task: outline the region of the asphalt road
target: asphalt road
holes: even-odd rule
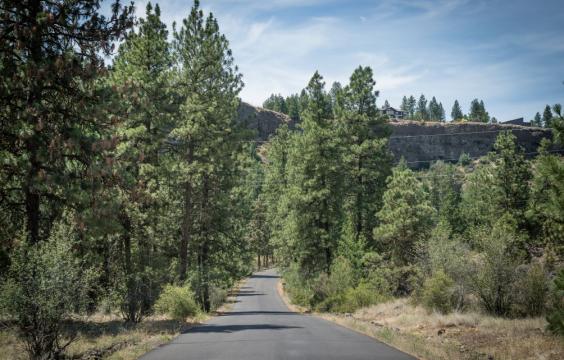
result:
[[[414,359],[408,355],[366,336],[314,316],[303,315],[289,311],[278,294],[276,287],[279,278],[273,269],[252,275],[242,287],[232,310],[214,318],[207,323],[190,329],[168,344],[160,347],[146,354],[140,359],[147,360],[159,359],[230,360],[309,359],[325,360],[330,359],[392,359],[397,360]]]

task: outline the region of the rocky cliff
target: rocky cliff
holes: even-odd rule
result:
[[[542,138],[551,138],[551,131],[546,129],[505,124],[489,124],[469,122],[461,123],[446,123],[407,121],[391,121],[393,130],[390,140],[390,147],[397,161],[403,156],[411,168],[427,167],[432,160],[457,161],[461,154],[465,153],[474,158],[480,157],[492,151],[497,135],[502,131],[510,131],[516,136],[518,144],[522,146],[528,156],[536,155]]]
[[[403,157],[411,168],[421,168],[426,167],[434,160],[457,161],[461,154],[465,153],[474,158],[482,156],[493,150],[493,145],[498,134],[502,131],[511,131],[517,137],[517,141],[524,149],[528,156],[535,156],[542,139],[552,137],[551,131],[546,129],[505,124],[488,124],[468,122],[464,123],[445,123],[399,120],[390,122],[392,129],[392,134],[390,138],[390,148],[397,162]],[[294,125],[292,121],[287,115],[241,103],[239,110],[239,119],[257,132],[257,140],[264,141],[282,124]]]

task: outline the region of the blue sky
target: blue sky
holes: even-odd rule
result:
[[[315,70],[320,70],[329,88],[333,81],[347,82],[352,71],[359,65],[370,65],[375,72],[376,87],[381,91],[380,106],[386,98],[393,105],[399,105],[403,95],[425,94],[428,99],[434,96],[443,103],[448,116],[454,100],[458,99],[466,112],[473,97],[483,99],[490,114],[501,120],[523,117],[530,119],[547,104],[564,103],[564,0],[283,0],[201,0],[204,10],[213,12],[219,20],[220,27],[230,41],[236,61],[244,77],[245,87],[241,94],[243,100],[259,106],[270,93],[290,94],[301,90]],[[161,0],[160,5],[165,23],[180,22],[189,12],[192,2],[188,0]],[[137,14],[143,16],[146,1],[136,1]]]

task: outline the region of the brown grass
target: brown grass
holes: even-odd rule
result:
[[[66,332],[78,328],[78,337],[68,348],[66,353],[68,357],[77,359],[84,358],[96,358],[130,360],[136,358],[155,347],[168,342],[183,331],[197,323],[201,319],[188,319],[187,323],[156,316],[150,317],[138,324],[125,324],[119,316],[97,314],[90,317],[67,322],[65,326]],[[0,331],[0,359],[13,360],[27,359],[23,343],[17,338],[14,331],[9,328],[5,328]]]
[[[139,324],[127,324],[123,322],[122,318],[116,315],[107,315],[99,313],[88,317],[78,317],[74,320],[66,323],[65,328],[69,333],[74,329],[78,329],[80,336],[67,348],[66,355],[72,359],[93,359],[132,360],[159,346],[167,343],[184,331],[192,327],[208,320],[213,316],[230,310],[234,303],[234,298],[245,280],[241,280],[230,290],[225,303],[215,311],[209,314],[201,314],[194,318],[187,318],[186,322],[171,320],[164,316],[152,316],[145,319]],[[12,328],[6,326],[0,328],[0,360],[22,360],[27,359],[24,345],[18,338]]]
[[[476,312],[441,314],[428,312],[420,306],[412,305],[408,299],[397,299],[392,301],[361,309],[352,314],[315,313],[315,315],[368,335],[421,359],[536,359],[549,360],[564,359],[564,340],[545,332],[546,322],[544,318],[509,319],[493,317]],[[304,308],[292,304],[281,283],[278,283],[278,290],[283,300],[292,311],[307,312]]]
[[[410,304],[407,299],[398,299],[393,301],[361,309],[348,317],[332,315],[337,321],[347,323],[351,326],[385,341],[386,333],[392,332],[391,343],[399,348],[423,358],[436,359],[558,359],[564,358],[564,343],[562,339],[545,332],[546,322],[544,318],[509,319],[493,317],[476,312],[447,314],[430,313],[421,307]]]

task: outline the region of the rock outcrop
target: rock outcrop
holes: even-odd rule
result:
[[[552,132],[548,129],[507,124],[489,124],[469,122],[455,123],[421,122],[404,120],[400,120],[391,122],[393,130],[390,140],[390,148],[398,162],[402,156],[412,168],[427,167],[431,161],[438,160],[451,161],[457,161],[464,152],[473,158],[482,157],[492,150],[497,136],[501,131],[510,131],[516,136],[518,144],[523,147],[526,154],[531,157],[537,154],[538,148],[543,138],[551,138]]]
[[[469,122],[456,123],[423,122],[404,120],[395,120],[390,123],[392,127],[392,134],[390,138],[390,148],[397,162],[403,157],[411,168],[427,168],[432,161],[441,160],[455,162],[464,152],[473,158],[481,157],[492,151],[497,135],[502,131],[511,131],[517,138],[518,144],[523,147],[527,155],[531,157],[537,154],[538,148],[543,138],[551,138],[552,134],[550,130],[536,127],[529,127],[510,124],[489,124]],[[288,124],[291,128],[295,124],[287,115],[253,106],[242,102],[239,111],[239,118],[257,133],[256,137],[257,141],[266,141],[281,124]]]
[[[258,107],[255,107],[242,101],[238,110],[238,118],[240,122],[245,124],[248,128],[256,131],[256,141],[266,141],[270,136],[274,134],[277,128],[283,124],[288,124],[291,128],[294,125],[292,119],[288,116],[284,114]]]

